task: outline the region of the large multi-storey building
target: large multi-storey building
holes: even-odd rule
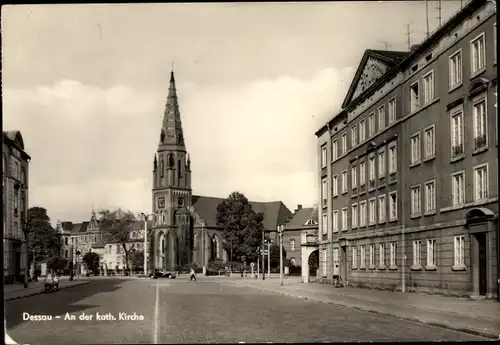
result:
[[[30,157],[25,151],[23,137],[19,131],[8,131],[3,133],[3,142],[2,149],[3,153],[2,162],[3,208],[3,219],[4,277],[5,283],[23,282],[25,272],[26,248],[25,236],[23,230],[25,225],[28,206],[28,182]]]
[[[366,51],[342,106],[342,111],[317,132],[320,158],[320,263],[323,277],[331,278],[335,264],[339,265],[340,274],[350,285],[387,288],[397,290],[449,293],[463,295],[498,296],[498,189],[496,87],[496,6],[486,0],[473,0],[428,38],[409,52]]]

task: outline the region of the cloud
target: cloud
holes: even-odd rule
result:
[[[4,125],[5,129],[19,129],[23,133],[27,150],[33,158],[30,170],[30,204],[46,207],[50,215],[64,220],[81,221],[88,218],[90,207],[121,207],[139,211],[151,210],[152,160],[156,151],[166,98],[167,90],[151,90],[125,85],[102,88],[70,80],[61,80],[53,85],[46,85],[31,89],[4,89],[3,101]],[[264,79],[236,87],[202,87],[177,75],[177,87],[187,147],[192,159],[192,180],[194,193],[224,197],[234,190],[238,190],[255,200],[282,200],[292,209],[296,203],[310,205],[316,201],[316,175],[317,153],[314,132],[333,116],[344,96],[353,70],[348,68],[320,70],[307,81],[284,76],[273,79]]]

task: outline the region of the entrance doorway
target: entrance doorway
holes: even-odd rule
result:
[[[476,233],[476,237],[478,245],[478,267],[479,289],[479,295],[485,296],[487,292],[487,280],[486,267],[487,263],[486,250],[486,233]]]
[[[344,282],[344,284],[347,284],[347,270],[348,266],[347,253],[347,246],[342,246],[341,249],[340,268],[341,267],[340,273],[342,278]]]
[[[314,250],[310,255],[308,260],[310,281],[316,281],[318,277],[317,276],[317,272],[319,268],[319,250]]]

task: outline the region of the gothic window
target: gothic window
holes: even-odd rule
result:
[[[179,198],[178,201],[178,207],[183,207],[184,205],[184,200],[183,198]]]
[[[178,163],[178,168],[177,170],[178,174],[178,178],[180,179],[182,175],[181,166],[182,166],[181,161],[179,158]]]
[[[168,157],[168,163],[170,168],[173,168],[175,163],[174,162],[174,158],[172,153],[170,153]]]
[[[162,234],[161,243],[161,254],[164,254],[165,252],[165,239]]]
[[[160,161],[160,177],[164,177],[164,172],[165,168],[164,166],[164,162],[163,157]]]
[[[211,241],[211,246],[210,250],[211,254],[210,256],[212,261],[216,259],[218,256],[219,248],[219,244],[218,237],[215,235],[213,235]]]
[[[162,129],[160,137],[161,143],[163,143],[165,138],[165,133]]]
[[[182,134],[179,134],[177,140],[178,138],[178,145],[182,145],[182,139],[183,141]]]

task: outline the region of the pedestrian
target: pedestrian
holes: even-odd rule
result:
[[[194,280],[194,281],[198,280],[196,278],[195,271],[192,267],[190,270],[190,281]]]

